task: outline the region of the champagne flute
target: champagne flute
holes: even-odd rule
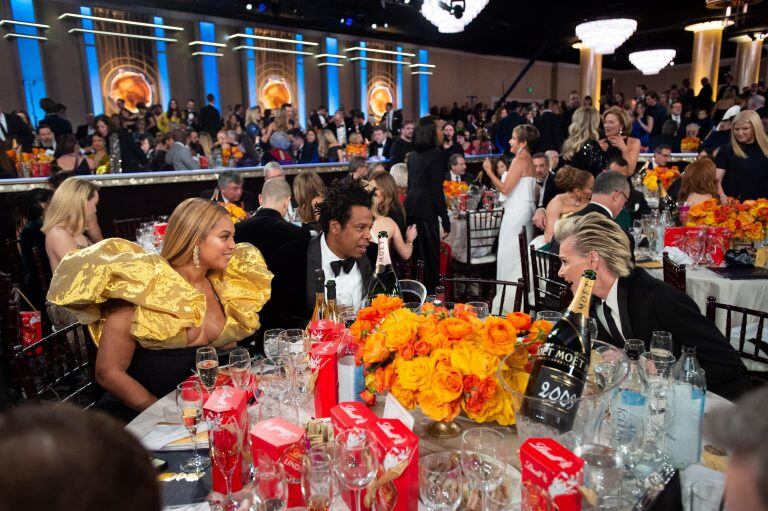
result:
[[[242,430],[235,417],[228,420],[215,420],[210,423],[209,431],[210,451],[216,466],[224,477],[226,489],[226,498],[221,510],[228,511],[234,511],[238,510],[238,504],[232,497],[232,478],[242,459]]]
[[[286,330],[282,329],[269,329],[264,334],[264,351],[266,357],[273,361],[278,361],[284,356],[285,350],[281,340],[281,334]]]
[[[193,452],[192,457],[188,459],[181,464],[180,470],[185,473],[199,473],[203,471],[208,467],[210,462],[209,458],[198,454],[197,445],[197,432],[200,421],[202,417],[203,407],[203,393],[198,381],[185,381],[178,385],[176,391],[176,401],[182,422],[189,433],[193,448]]]
[[[246,348],[234,348],[229,355],[229,370],[231,379],[234,387],[243,390],[247,390],[250,384],[251,372],[250,374],[251,362],[250,354]]]
[[[211,346],[205,346],[196,349],[196,366],[199,378],[205,388],[210,392],[214,391],[218,374],[219,362],[217,353],[215,347]]]
[[[273,461],[265,452],[259,450],[254,453],[254,473],[253,488],[255,500],[261,506],[256,509],[263,509],[269,511],[280,511],[285,509],[287,505],[288,493],[287,477],[281,463]]]
[[[463,473],[466,478],[470,488],[481,492],[482,498],[482,511],[490,511],[490,494],[500,486],[506,472],[506,465],[496,457],[502,446],[504,436],[498,431],[488,427],[479,427],[465,431],[462,437],[461,457]]]
[[[329,511],[334,492],[332,481],[332,460],[328,450],[324,445],[312,447],[303,460],[301,470],[301,484],[302,494],[306,503],[307,511]]]
[[[378,458],[373,437],[369,431],[358,428],[350,428],[337,436],[335,440],[335,455],[334,472],[341,486],[348,490],[352,491],[355,505],[352,511],[362,511],[361,493],[363,489],[375,479],[379,468]]]
[[[431,454],[421,459],[419,465],[419,490],[421,501],[430,511],[456,511],[462,500],[463,488],[461,457],[457,451],[448,451]]]

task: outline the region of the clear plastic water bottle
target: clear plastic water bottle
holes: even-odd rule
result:
[[[699,461],[701,452],[702,432],[706,387],[704,372],[696,358],[696,346],[684,346],[680,360],[675,365],[672,370],[671,405],[673,409],[674,417],[672,424],[667,432],[667,453],[672,465],[676,468],[685,468]]]

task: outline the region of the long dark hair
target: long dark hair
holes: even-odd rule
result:
[[[244,157],[251,159],[258,162],[260,158],[255,148],[254,140],[247,134],[242,134],[239,138],[238,143],[243,147]]]
[[[180,113],[181,111],[179,107],[179,104],[176,98],[171,98],[168,103],[167,116],[169,119],[176,113],[177,117],[181,117]],[[172,110],[171,104],[175,102],[176,104],[176,109]]]
[[[417,153],[436,148],[438,146],[437,127],[434,121],[430,118],[426,118],[421,120],[420,121],[414,130],[413,139],[414,149]]]

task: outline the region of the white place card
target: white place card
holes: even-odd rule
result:
[[[384,411],[382,416],[383,418],[398,419],[412,431],[414,425],[415,419],[403,405],[390,393],[386,395]]]

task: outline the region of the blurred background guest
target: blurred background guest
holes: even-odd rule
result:
[[[564,191],[551,199],[546,209],[546,227],[544,237],[545,243],[550,243],[554,235],[555,225],[560,218],[565,218],[585,207],[590,201],[594,177],[588,172],[566,165],[557,171],[554,182],[559,189]]]
[[[683,174],[680,179],[682,180],[678,197],[678,202],[684,202],[692,206],[713,198],[719,198],[715,163],[710,158],[701,158],[687,165]]]
[[[325,191],[325,184],[317,173],[313,171],[304,171],[296,176],[293,183],[293,195],[297,205],[296,209],[299,221],[303,226],[315,231],[319,231],[317,222],[319,217],[316,207],[317,204],[322,201]]]
[[[55,162],[59,172],[67,172],[73,174],[91,174],[94,168],[94,162],[82,154],[78,142],[74,135],[70,133],[62,135],[59,140]]]
[[[407,191],[408,181],[408,173],[407,166],[403,163],[396,163],[390,169],[390,173],[394,179],[398,190],[398,199],[404,204]]]
[[[768,197],[768,138],[757,113],[747,110],[738,113],[733,120],[730,143],[720,148],[715,158],[721,198],[732,197],[741,201]]]

